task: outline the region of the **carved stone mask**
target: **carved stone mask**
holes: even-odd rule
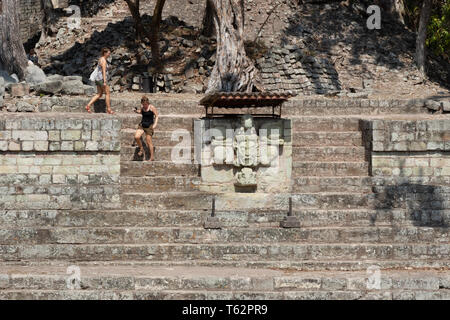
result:
[[[242,122],[245,129],[249,129],[253,127],[253,119],[251,115],[244,115],[242,118]]]

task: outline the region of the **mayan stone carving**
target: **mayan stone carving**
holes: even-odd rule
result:
[[[202,188],[209,190],[228,192],[232,191],[239,192],[277,192],[289,190],[289,183],[291,168],[291,135],[290,120],[266,118],[256,118],[250,115],[245,115],[240,117],[217,119],[208,119],[198,120],[203,123],[198,127],[203,128],[201,175],[202,175]]]

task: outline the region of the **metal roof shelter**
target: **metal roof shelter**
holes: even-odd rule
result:
[[[215,93],[209,94],[200,100],[200,105],[204,106],[206,110],[206,117],[210,117],[238,114],[228,112],[220,114],[214,114],[214,108],[223,108],[236,110],[247,108],[247,113],[258,116],[262,116],[281,117],[281,105],[290,98],[294,96],[292,93],[275,93],[255,92],[251,93],[237,92],[217,92]],[[271,113],[257,113],[263,108],[271,108]]]

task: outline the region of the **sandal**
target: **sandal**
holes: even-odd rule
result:
[[[88,105],[84,108],[86,109],[88,113],[92,113],[92,111],[91,111],[89,106]]]
[[[144,150],[142,149],[138,152],[138,156],[141,157],[144,155]]]
[[[108,111],[107,109],[107,113],[112,115],[116,113],[110,109]]]

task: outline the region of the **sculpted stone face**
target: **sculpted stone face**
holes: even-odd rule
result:
[[[245,167],[242,170],[236,174],[236,184],[242,186],[256,186],[257,182],[256,178],[256,174],[251,168]]]
[[[249,129],[253,127],[253,117],[250,115],[244,115],[242,118],[242,123],[245,129]]]
[[[236,152],[235,166],[258,166],[258,137],[255,129],[253,125],[253,118],[249,115],[244,115],[241,119],[242,126],[235,131],[234,147]]]
[[[285,140],[286,137],[290,139],[290,132],[284,128],[284,120],[280,120],[264,118],[254,118],[250,115],[243,115],[237,118],[216,119],[207,123],[207,130],[214,130],[213,134],[209,144],[203,146],[203,152],[210,150],[211,161],[202,168],[202,179],[205,183],[204,189],[212,187],[221,192],[225,190],[232,192],[246,192],[287,191],[290,186],[289,182],[290,172],[287,168],[290,166],[291,152],[289,140]],[[289,130],[291,124],[286,122]],[[285,137],[285,132],[289,133]]]

